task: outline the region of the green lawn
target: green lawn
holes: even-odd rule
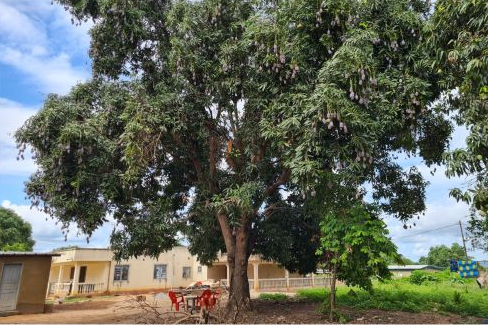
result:
[[[262,300],[279,301],[284,301],[288,299],[288,297],[286,294],[280,293],[260,293],[258,297],[258,299]]]
[[[436,282],[428,282],[420,285],[412,284],[407,279],[393,280],[383,283],[375,283],[372,294],[360,289],[343,286],[338,286],[337,299],[338,305],[347,306],[362,309],[368,309],[397,310],[413,312],[429,311],[440,312],[450,312],[465,316],[488,317],[488,288],[480,289],[472,279],[464,282],[451,279],[440,280]],[[313,288],[315,289],[303,289],[298,291],[296,297],[302,299],[319,302],[325,301],[328,296],[326,289]]]

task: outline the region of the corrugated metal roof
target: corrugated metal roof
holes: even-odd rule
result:
[[[390,270],[420,270],[428,268],[433,269],[439,270],[443,270],[444,268],[432,265],[391,265],[387,267]]]
[[[27,256],[25,257],[34,256],[60,256],[60,254],[54,253],[45,253],[27,252],[7,251],[0,251],[0,257],[5,256],[5,257],[12,256]]]

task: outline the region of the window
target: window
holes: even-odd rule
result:
[[[190,278],[191,276],[191,267],[183,267],[183,273],[182,277],[185,278]]]
[[[114,269],[114,281],[126,281],[128,280],[129,266],[130,265],[116,265]]]
[[[167,265],[163,264],[159,264],[161,265],[155,265],[154,268],[154,279],[166,279],[166,275]]]
[[[198,266],[197,271],[199,273],[203,272],[202,271],[202,266]]]

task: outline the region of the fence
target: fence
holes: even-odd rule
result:
[[[48,295],[61,294],[66,295],[70,294],[72,287],[72,283],[61,283],[53,282],[48,284]],[[99,293],[104,291],[105,285],[104,283],[83,283],[78,285],[78,289],[76,293],[78,294],[82,294]]]
[[[332,279],[328,274],[323,276],[306,277],[296,278],[281,278],[259,279],[258,282],[258,289],[262,290],[287,289],[292,288],[320,287],[330,286]],[[251,289],[254,288],[254,280],[249,279],[249,286]],[[221,279],[221,283],[227,286],[228,284],[226,279]]]
[[[53,282],[48,284],[48,295],[57,294],[69,294],[71,287],[71,283],[61,283]]]
[[[83,284],[78,284],[78,294],[101,293],[99,292],[102,292],[104,288],[104,283],[85,283]]]

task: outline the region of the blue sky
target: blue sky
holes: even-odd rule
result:
[[[0,204],[15,211],[32,224],[36,251],[46,251],[56,247],[72,244],[88,246],[84,237],[78,234],[74,225],[70,230],[67,243],[55,222],[39,211],[30,208],[30,202],[25,199],[23,184],[37,167],[29,157],[23,161],[16,161],[17,151],[11,134],[40,108],[48,93],[66,94],[71,86],[88,79],[90,75],[90,60],[88,56],[89,40],[88,30],[92,26],[89,22],[79,26],[73,26],[69,15],[60,5],[51,5],[49,0],[0,0]],[[463,180],[459,179],[448,180],[440,167],[432,177],[429,169],[418,159],[401,160],[403,166],[417,166],[431,184],[428,189],[426,215],[421,217],[415,228],[405,230],[400,223],[391,218],[386,218],[392,237],[402,254],[415,260],[427,253],[431,245],[461,243],[459,227],[453,226],[437,231],[414,236],[420,232],[467,221],[468,207],[448,197],[449,189],[463,184]],[[110,232],[114,225],[109,223],[96,232],[91,239],[89,247],[103,247],[108,245]],[[466,134],[465,130],[458,128],[453,136],[452,147],[463,147]],[[481,259],[488,259],[486,255],[479,252],[469,253]]]

